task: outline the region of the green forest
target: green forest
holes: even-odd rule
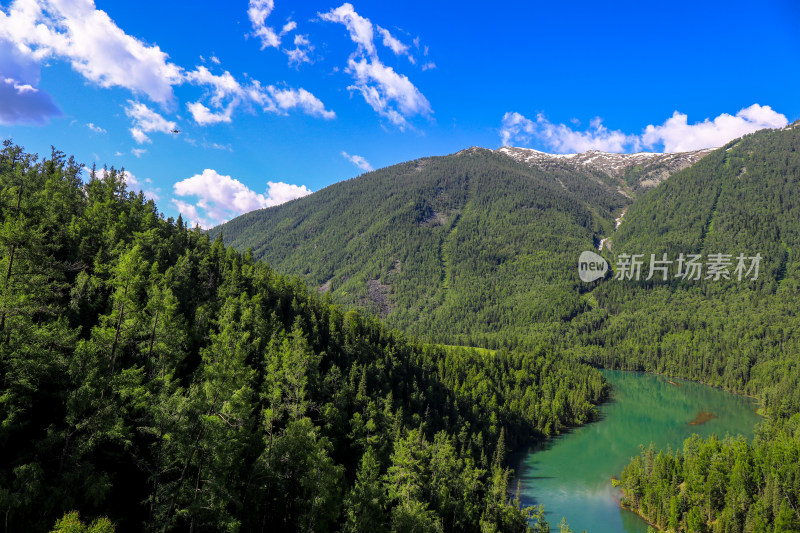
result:
[[[680,451],[645,449],[626,469],[621,478],[627,504],[664,530],[694,532],[800,532],[800,323],[797,303],[800,299],[800,138],[795,129],[752,134],[733,142],[663,184],[629,208],[626,222],[615,237],[614,253],[645,248],[654,252],[758,252],[766,258],[757,281],[746,284],[730,281],[647,283],[620,282],[601,284],[592,293],[602,311],[596,320],[605,324],[587,336],[595,349],[589,358],[596,364],[645,370],[702,381],[735,392],[757,396],[766,416],[752,444],[736,438],[688,439]],[[674,212],[688,213],[676,218]]]
[[[216,229],[237,247],[254,246],[255,253],[310,281],[314,287],[332,279],[329,287],[337,301],[360,303],[354,292],[375,280],[387,292],[388,323],[427,339],[474,346],[546,349],[596,367],[646,371],[693,380],[757,398],[766,418],[760,439],[748,444],[718,441],[721,464],[730,465],[738,445],[756,457],[776,455],[778,441],[786,452],[782,459],[797,465],[800,439],[791,420],[800,410],[800,320],[798,305],[800,290],[800,130],[793,128],[760,131],[729,143],[651,190],[639,190],[632,200],[620,194],[608,177],[533,170],[485,151],[472,150],[383,169],[275,209],[253,212]],[[731,510],[697,481],[677,476],[629,476],[637,485],[628,502],[662,527],[683,531],[800,531],[800,480],[791,468],[784,473],[771,458],[758,464],[760,478],[753,477],[738,510]],[[764,258],[757,281],[713,280],[621,281],[608,278],[588,285],[578,282],[574,260],[582,250],[592,250],[602,238],[610,238],[602,253],[613,267],[618,253],[664,254],[760,254]],[[381,227],[381,218],[358,215],[359,195],[375,190],[370,203],[382,207],[381,191],[401,189],[391,194],[398,217]],[[438,224],[426,225],[425,215],[411,216],[422,198],[457,198],[456,216],[436,218]],[[333,270],[318,275],[314,269],[330,264],[352,269],[365,263],[375,266],[353,273],[355,283]],[[640,506],[646,485],[651,494],[669,495],[657,511]],[[287,221],[278,240],[253,241],[256,235],[268,235],[278,217]],[[356,232],[339,240],[313,220],[322,215],[335,230]],[[668,503],[673,494],[682,494],[674,511],[679,520],[669,525]],[[304,253],[316,253],[312,271],[298,268]],[[359,235],[374,234],[375,249],[359,248]],[[329,241],[344,258],[327,263],[325,255]],[[698,516],[689,494],[702,495],[707,502]],[[407,256],[430,258],[424,268],[407,265]],[[613,219],[627,206],[624,221],[615,232]],[[395,237],[413,249],[409,253],[391,243]],[[342,222],[348,218],[365,225],[363,230]],[[436,213],[448,213],[445,204],[430,208]],[[448,184],[460,180],[459,197]],[[322,200],[339,202],[327,211]],[[416,291],[406,288],[410,278]]]
[[[660,450],[646,443],[620,476],[624,504],[661,529],[676,532],[800,532],[800,232],[800,128],[758,132],[727,144],[658,186],[628,198],[609,175],[529,168],[501,155],[476,148],[379,170],[278,207],[249,213],[209,232],[163,216],[153,202],[127,188],[124,169],[86,169],[55,149],[43,159],[5,141],[0,157],[0,510],[3,531],[539,531],[550,531],[541,507],[524,508],[515,494],[507,453],[592,420],[611,391],[597,368],[637,370],[694,380],[758,399],[764,418],[752,443],[736,436],[688,439],[680,450]],[[617,254],[760,253],[764,260],[757,280],[612,280],[584,284],[577,278],[576,257],[605,239],[611,244],[601,252],[614,267]],[[618,231],[613,220],[628,209]]]
[[[384,318],[389,326],[433,342],[494,348],[537,347],[543,333],[557,334],[571,318],[589,309],[579,293],[581,283],[574,275],[574,260],[582,250],[596,248],[597,236],[613,230],[615,214],[631,201],[617,189],[622,185],[601,172],[530,168],[506,156],[476,147],[450,156],[426,158],[382,169],[326,188],[310,196],[270,209],[253,211],[211,230],[212,237],[222,235],[226,243],[242,251],[251,248],[256,258],[265,260],[277,270],[303,276],[311,286],[330,291],[338,302],[367,308]]]
[[[301,279],[282,274],[177,219],[164,218],[152,202],[126,188],[124,170],[86,170],[57,150],[41,159],[6,141],[0,156],[0,376],[0,514],[3,531],[410,531],[548,531],[541,509],[521,509],[513,494],[505,454],[520,442],[557,434],[568,427],[592,420],[609,389],[599,372],[544,345],[529,351],[483,351],[423,344],[383,325],[371,315],[341,307],[307,287]]]

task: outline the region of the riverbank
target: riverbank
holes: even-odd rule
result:
[[[621,481],[613,475],[611,481],[612,485],[621,492],[622,496],[619,501],[619,507],[633,513],[646,523],[658,532],[665,532],[668,530],[663,530],[655,523],[651,521],[643,514],[639,508],[635,508],[625,503],[622,499],[627,497],[625,489],[621,485]]]
[[[544,505],[548,521],[556,525],[563,515],[573,531],[587,530],[596,533],[647,533],[648,522],[632,509],[620,508],[620,490],[612,487],[609,479],[620,474],[634,456],[639,454],[639,445],[654,442],[657,449],[682,447],[684,440],[694,433],[707,437],[711,435],[742,434],[750,440],[755,426],[761,419],[753,411],[754,400],[694,382],[674,379],[681,387],[671,384],[662,376],[651,373],[610,370],[601,370],[612,387],[611,400],[600,405],[598,421],[574,428],[562,435],[517,451],[512,464],[517,476],[509,485],[514,486],[520,481],[520,497],[524,505]],[[718,418],[711,418],[701,425],[688,425],[700,412],[713,413]]]

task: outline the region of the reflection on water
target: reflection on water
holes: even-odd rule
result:
[[[658,448],[681,447],[684,439],[694,433],[704,436],[715,434],[720,436],[742,434],[750,439],[759,418],[755,413],[753,400],[702,385],[648,374],[618,371],[603,371],[614,388],[612,401],[601,406],[601,420],[514,454],[514,465],[521,487],[521,499],[525,505],[544,504],[548,519],[554,527],[564,516],[573,531],[579,532],[585,529],[590,533],[645,533],[648,525],[636,515],[619,507],[619,491],[611,486],[610,477],[618,475],[633,456],[639,454],[639,445],[654,442]]]

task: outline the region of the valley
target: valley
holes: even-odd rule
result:
[[[798,129],[758,131],[717,150],[682,155],[550,158],[535,154],[522,158],[477,148],[380,169],[277,207],[249,213],[207,232],[160,214],[154,202],[127,189],[123,170],[91,171],[85,183],[77,163],[56,151],[42,161],[7,142],[0,163],[2,211],[3,289],[0,353],[2,379],[3,504],[10,526],[45,532],[57,520],[81,520],[68,511],[107,517],[117,531],[205,529],[255,530],[269,518],[283,531],[308,522],[317,530],[458,531],[645,531],[646,524],[619,503],[666,531],[793,531],[800,475],[800,377],[797,297],[800,292],[800,149]],[[613,273],[587,284],[577,277],[576,258],[605,238],[613,239],[599,251],[614,268],[616,254],[758,253],[766,259],[757,279],[614,280]],[[652,186],[644,183],[666,173],[671,176]],[[626,180],[633,168],[645,181]]]

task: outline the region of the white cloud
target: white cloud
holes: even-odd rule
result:
[[[351,155],[344,151],[342,151],[341,154],[352,163],[361,169],[367,172],[374,170],[371,165],[364,157],[357,155]]]
[[[203,107],[194,106],[196,116],[206,124],[229,120],[234,109],[242,104],[257,103],[267,112],[282,112],[281,108],[260,90],[260,84],[254,79],[242,85],[227,70],[217,76],[203,66],[189,72],[170,61],[168,55],[158,47],[126,34],[104,11],[97,9],[93,0],[13,0],[8,8],[0,6],[0,123],[32,122],[41,123],[61,113],[47,94],[37,89],[41,65],[52,59],[65,60],[87,80],[102,87],[122,87],[170,109],[174,109],[175,97],[174,86],[190,83],[207,89],[207,93],[198,101]],[[273,0],[251,0],[248,13],[262,42],[272,42],[264,22],[274,7]],[[313,48],[305,35],[295,39],[295,49],[286,51],[293,63],[310,62],[309,53]],[[148,128],[134,124],[130,131],[138,143],[149,142]],[[284,32],[297,28],[291,20],[283,27]],[[312,115],[327,117],[308,106],[297,106],[302,109],[312,109]],[[220,64],[217,56],[211,56],[210,64]]]
[[[237,106],[255,104],[260,106],[265,112],[282,113],[297,108],[310,115],[330,119],[335,118],[335,112],[326,109],[322,101],[305,89],[283,88],[279,89],[271,85],[265,88],[256,80],[252,80],[244,87],[227,71],[220,75],[213,74],[206,68],[201,66],[187,74],[187,79],[193,83],[208,86],[210,90],[209,101],[214,110],[199,102],[188,103],[187,107],[193,118],[199,125],[206,125],[232,121],[232,113]]]
[[[285,49],[284,51],[287,55],[289,59],[289,65],[299,65],[303,63],[312,63],[310,55],[314,50],[314,49],[309,40],[307,35],[296,34],[294,38],[295,49]]]
[[[130,152],[138,158],[139,158],[146,153],[147,153],[147,149],[132,148]]]
[[[279,109],[285,111],[296,108],[302,109],[307,114],[314,116],[318,116],[325,119],[332,119],[336,116],[334,112],[325,109],[324,105],[319,99],[309,92],[304,89],[278,89],[273,86],[269,86],[268,89],[270,95]]]
[[[320,19],[325,21],[344,24],[347,28],[350,34],[351,40],[357,44],[360,50],[372,57],[376,52],[373,40],[374,36],[373,26],[370,20],[360,16],[356,13],[351,3],[345,3],[327,13],[319,13]]]
[[[688,116],[677,111],[660,126],[648,125],[642,137],[643,143],[647,146],[663,145],[665,152],[680,152],[722,146],[731,140],[760,129],[785,127],[788,123],[788,119],[782,114],[776,112],[769,106],[762,106],[754,104],[749,107],[742,109],[734,116],[724,113],[711,120],[707,118],[702,122],[688,124]]]
[[[152,142],[146,134],[151,132],[168,133],[177,128],[176,122],[168,120],[142,103],[129,100],[125,111],[127,116],[131,118],[133,122],[133,126],[130,130],[132,135],[137,143],[141,144],[147,142]]]
[[[395,55],[408,55],[409,46],[403,43],[398,39],[391,35],[389,31],[381,27],[376,25],[376,28],[383,38],[382,43],[385,46],[391,49]]]
[[[266,25],[266,20],[274,9],[274,0],[249,0],[248,14],[253,30],[253,34],[260,39],[262,51],[266,48],[280,48],[284,36],[297,29],[298,25],[294,20],[288,20],[282,27],[279,34],[271,27]],[[288,56],[289,66],[298,66],[304,63],[312,63],[311,54],[314,49],[306,35],[297,34],[293,39],[294,48],[283,48],[282,51]]]
[[[267,184],[266,200],[265,207],[277,206],[295,199],[300,198],[312,194],[312,191],[304,185],[296,185],[283,182],[276,182],[268,181]]]
[[[639,137],[632,135],[627,135],[620,131],[607,129],[599,118],[592,119],[590,129],[583,131],[577,131],[564,124],[555,124],[546,119],[543,114],[538,114],[533,121],[516,112],[509,112],[504,115],[500,132],[503,145],[514,143],[525,145],[535,138],[556,153],[567,153],[584,152],[588,150],[599,150],[609,152],[622,152],[639,149],[640,144]]]
[[[725,113],[713,118],[689,125],[687,115],[676,112],[660,126],[648,125],[641,135],[625,133],[619,130],[608,130],[599,118],[592,119],[589,129],[580,131],[564,124],[554,124],[539,113],[534,120],[515,112],[508,112],[503,117],[500,132],[502,145],[527,145],[535,139],[546,148],[557,153],[577,153],[589,150],[599,150],[609,152],[625,152],[638,151],[643,148],[654,149],[663,148],[663,152],[681,152],[721,146],[732,140],[760,129],[782,127],[788,124],[787,118],[769,107],[755,104],[741,110],[734,116]]]
[[[208,86],[210,89],[210,101],[213,106],[221,106],[223,99],[234,97],[239,98],[243,95],[244,90],[238,81],[226,70],[220,75],[213,74],[209,69],[204,66],[199,66],[193,71],[186,73],[185,80],[191,83],[202,86]]]
[[[223,111],[215,113],[200,102],[195,102],[193,103],[188,103],[187,107],[195,122],[200,125],[206,125],[224,122],[229,124],[232,120],[233,103],[229,104]]]
[[[73,68],[87,79],[103,87],[122,87],[137,93],[145,94],[154,102],[165,103],[173,100],[172,86],[180,81],[183,69],[168,61],[168,55],[157,46],[151,46],[123,32],[104,11],[96,9],[93,0],[14,0],[7,12],[0,11],[0,39],[14,43],[21,51],[40,62],[48,58],[59,58],[68,60]]]
[[[92,131],[96,133],[103,134],[107,133],[107,131],[101,127],[98,126],[91,122],[86,124],[87,127]]]
[[[374,42],[374,28],[370,20],[357,14],[351,4],[345,3],[339,7],[326,13],[319,13],[320,19],[345,25],[353,42],[357,44],[357,50],[349,58],[345,71],[353,76],[355,83],[347,88],[359,92],[365,100],[379,115],[384,117],[402,130],[408,125],[408,117],[415,115],[430,115],[432,110],[429,102],[414,84],[405,75],[397,73],[393,68],[385,65],[380,61]],[[377,27],[384,38],[383,43],[394,51],[407,51],[408,47],[392,37],[387,30]]]
[[[260,39],[262,50],[268,47],[272,47],[276,48],[280,46],[281,41],[279,36],[274,29],[266,25],[266,20],[274,8],[274,0],[250,0],[247,11],[253,30],[253,34]]]
[[[179,197],[193,196],[198,198],[196,206],[174,198],[173,203],[192,223],[206,227],[223,222],[241,214],[257,209],[278,205],[312,193],[307,187],[272,181],[267,183],[267,191],[262,194],[257,193],[239,181],[230,176],[222,175],[212,169],[205,169],[202,173],[173,184],[174,193]]]
[[[26,123],[43,124],[51,117],[60,115],[61,113],[48,94],[38,90],[29,84],[23,83],[13,78],[3,78],[0,71],[0,124]]]
[[[233,148],[230,144],[224,145],[214,142],[210,142],[212,143],[203,143],[203,147],[226,151],[233,152]]]
[[[171,201],[178,211],[188,223],[190,227],[200,226],[201,228],[208,229],[213,225],[207,220],[201,216],[197,208],[191,204],[178,199],[172,199]]]
[[[378,61],[371,61],[364,59],[357,61],[351,58],[348,62],[348,67],[347,71],[353,74],[356,83],[348,88],[361,93],[367,103],[377,112],[402,129],[407,125],[406,117],[417,114],[427,115],[431,112],[430,104],[424,96],[410,81],[405,75],[399,74],[389,67]]]

